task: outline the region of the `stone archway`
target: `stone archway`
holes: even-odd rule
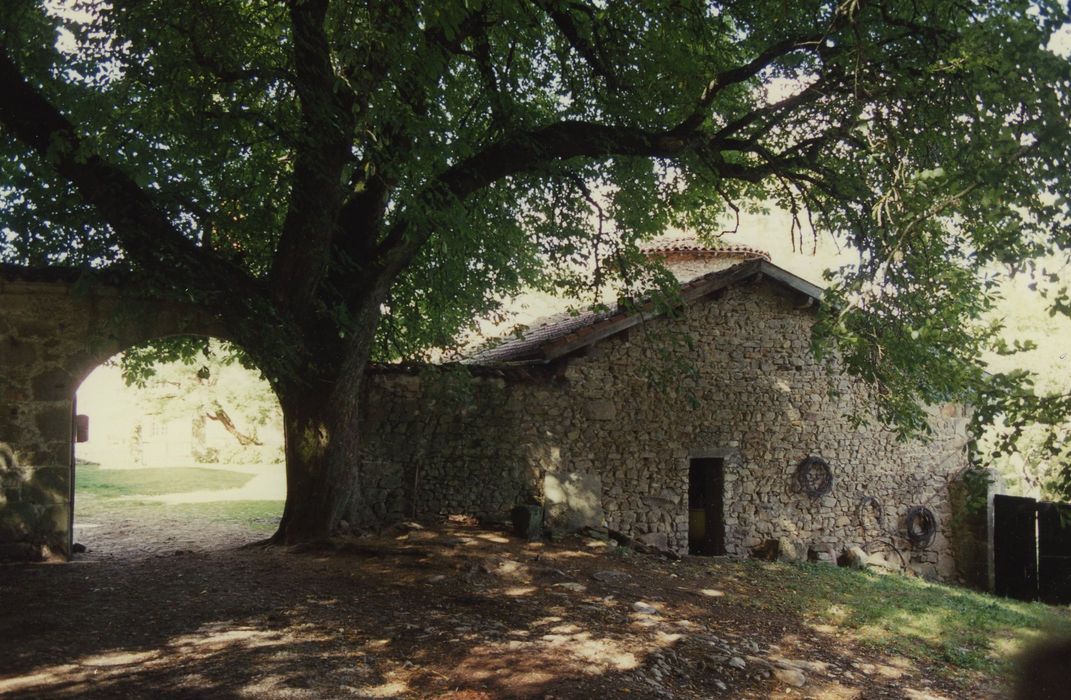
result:
[[[113,280],[94,278],[75,271],[48,271],[8,266],[0,267],[0,560],[66,559],[70,554],[73,517],[74,412],[76,389],[94,368],[117,353],[145,341],[176,335],[207,335],[227,339],[226,329],[199,307],[168,302],[138,300],[125,295]]]

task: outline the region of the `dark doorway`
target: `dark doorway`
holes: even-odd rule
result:
[[[1036,501],[1031,498],[997,495],[994,499],[994,521],[993,540],[995,579],[994,591],[997,595],[1030,601],[1038,599],[1038,569],[1036,529]]]
[[[724,501],[724,460],[720,458],[695,458],[690,461],[689,476],[689,554],[712,556],[725,554]]]

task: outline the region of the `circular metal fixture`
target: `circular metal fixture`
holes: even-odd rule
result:
[[[833,483],[833,476],[828,463],[819,456],[809,456],[801,461],[797,466],[795,473],[795,479],[799,489],[813,499],[827,495],[832,491]]]
[[[905,517],[905,525],[906,537],[913,547],[924,549],[930,546],[935,538],[936,530],[936,518],[931,510],[923,506],[914,506],[909,508]]]
[[[880,500],[873,496],[865,496],[860,499],[856,509],[856,514],[861,526],[867,527],[867,513],[869,512],[878,528],[882,527],[884,515],[884,511],[883,506]]]

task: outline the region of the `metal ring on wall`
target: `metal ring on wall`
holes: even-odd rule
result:
[[[795,480],[801,491],[813,499],[828,495],[833,489],[833,475],[828,463],[819,456],[808,456],[798,464],[795,473]]]

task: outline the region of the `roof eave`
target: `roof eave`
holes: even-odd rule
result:
[[[575,332],[549,342],[517,357],[499,362],[491,361],[488,365],[501,364],[520,361],[527,363],[549,363],[664,314],[666,309],[659,308],[654,301],[648,301],[635,311],[608,318],[590,327],[590,331],[579,333]],[[684,284],[681,290],[681,304],[687,305],[733,285],[752,278],[764,276],[809,298],[818,303],[822,302],[823,289],[765,260],[758,259],[742,263],[723,272]]]

